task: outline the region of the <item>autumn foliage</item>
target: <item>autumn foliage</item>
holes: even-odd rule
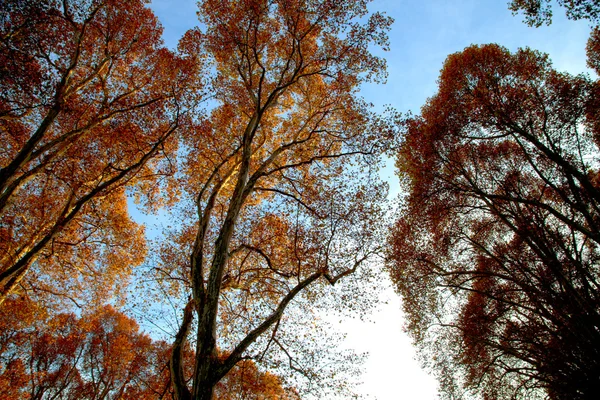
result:
[[[390,116],[377,115],[359,95],[362,83],[385,81],[387,64],[372,49],[387,49],[391,17],[367,11],[367,0],[199,0],[199,25],[186,32],[173,52],[162,45],[160,25],[144,0],[21,0],[0,2],[0,399],[169,399],[173,400],[298,399],[305,394],[345,396],[346,383],[335,374],[361,357],[334,352],[330,338],[319,327],[317,310],[359,312],[369,307],[370,297],[362,296],[387,252],[389,271],[404,302],[408,330],[447,398],[511,399],[516,398],[591,399],[600,382],[600,82],[555,71],[546,55],[526,48],[513,53],[498,45],[471,46],[448,57],[441,72],[438,91],[416,115],[400,123],[405,134],[400,145]],[[570,19],[586,19],[595,26],[587,46],[588,66],[600,73],[600,6],[592,0],[558,0]],[[408,195],[394,228],[388,228],[387,186],[379,178],[379,168],[385,155],[394,154]],[[537,27],[552,20],[550,0],[513,0],[509,7]],[[166,216],[165,230],[148,241],[143,227],[129,215],[134,200],[141,210]],[[141,331],[137,321],[123,311],[127,293],[133,292],[127,310],[158,329],[151,335]]]
[[[0,399],[45,399],[54,398],[78,400],[89,399],[128,399],[132,400],[171,399],[173,395],[170,386],[168,362],[171,347],[170,343],[153,340],[147,335],[139,332],[138,323],[108,305],[80,317],[68,312],[51,316],[38,304],[24,298],[7,299],[0,312]],[[283,387],[278,377],[267,372],[261,372],[252,361],[246,360],[228,374],[218,387],[215,398],[221,400],[246,399],[296,399],[294,391]]]
[[[1,341],[0,398],[39,399],[53,398],[76,399],[143,399],[158,398],[168,385],[166,362],[168,347],[166,343],[153,343],[147,335],[139,333],[137,324],[131,319],[107,306],[89,315],[78,317],[73,314],[48,315],[39,305],[23,298],[6,300],[1,312],[2,330]]]
[[[298,398],[276,374],[264,371],[254,360],[281,366],[284,358],[291,370],[315,381],[316,374],[298,366],[297,354],[309,345],[288,339],[296,333],[284,314],[291,302],[307,309],[324,296],[326,286],[353,279],[381,256],[383,244],[386,186],[376,176],[381,154],[388,150],[392,132],[357,94],[361,83],[385,79],[385,61],[369,52],[373,45],[387,48],[387,30],[392,20],[378,13],[369,14],[364,1],[260,0],[200,1],[200,25],[183,35],[176,52],[163,48],[158,21],[142,0],[23,0],[2,4],[0,19],[0,307],[2,313],[1,396],[17,398],[173,398],[177,399]],[[132,305],[149,314],[158,303],[181,308],[172,343],[158,342],[139,332],[134,321],[117,310],[131,288],[148,303]],[[169,213],[172,228],[148,247],[143,228],[129,216],[130,196],[146,210]]]
[[[391,238],[391,275],[404,299],[409,331],[440,380],[442,389],[449,398],[465,393],[478,394],[485,398],[523,398],[582,399],[591,397],[600,382],[600,299],[599,295],[600,195],[598,160],[600,137],[598,129],[598,82],[585,77],[554,72],[546,55],[528,49],[512,53],[497,45],[472,46],[447,58],[441,73],[438,92],[423,108],[420,116],[406,120],[406,140],[396,160],[400,172],[408,179],[409,203]],[[588,48],[592,65],[597,48],[592,41]]]
[[[161,46],[161,29],[156,18],[142,1],[97,0],[49,1],[24,0],[3,3],[1,11],[0,73],[0,304],[10,293],[27,292],[29,296],[63,295],[76,303],[104,300],[115,293],[110,289],[116,282],[126,280],[131,268],[142,261],[146,251],[142,228],[130,219],[127,209],[125,185],[137,182],[149,187],[160,175],[171,174],[170,164],[161,161],[175,144],[170,139],[180,119],[178,99],[194,62],[178,58]]]
[[[374,260],[380,250],[385,189],[375,174],[378,157],[387,148],[386,131],[377,125],[367,105],[355,95],[360,82],[384,77],[385,62],[368,51],[370,44],[385,46],[390,19],[377,13],[368,17],[365,3],[353,1],[328,2],[297,0],[205,1],[199,2],[201,27],[188,31],[178,45],[183,54],[203,53],[212,75],[210,85],[215,104],[208,116],[189,122],[182,134],[184,153],[178,178],[183,190],[181,201],[173,209],[174,219],[182,221],[179,229],[170,232],[169,240],[161,243],[156,269],[157,282],[168,292],[181,295],[183,314],[170,366],[177,399],[210,399],[217,383],[242,360],[275,351],[293,358],[279,339],[284,329],[280,323],[288,305],[311,290],[316,297],[323,283],[334,284]],[[180,353],[191,336],[196,348],[194,376],[189,386],[184,376],[185,362]],[[218,357],[218,346],[227,357]]]

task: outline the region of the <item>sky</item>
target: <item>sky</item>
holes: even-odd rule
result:
[[[367,84],[362,88],[361,95],[378,110],[389,104],[401,112],[411,111],[416,114],[428,98],[435,94],[439,72],[446,57],[472,44],[497,43],[513,51],[521,47],[529,47],[549,54],[555,69],[573,74],[590,73],[585,64],[585,46],[590,29],[586,21],[567,21],[562,10],[555,6],[553,25],[533,29],[522,22],[522,16],[513,16],[507,5],[507,0],[376,0],[370,4],[369,10],[384,12],[395,19],[390,33],[391,51],[385,52],[374,49],[375,53],[387,59],[389,76],[386,85]],[[364,366],[363,384],[359,388],[359,392],[378,400],[427,400],[437,398],[437,383],[420,368],[409,338],[402,330],[401,300],[393,291],[388,283],[383,283],[386,288],[380,295],[381,305],[371,318],[372,322],[356,320],[345,321],[340,327],[348,334],[346,345],[359,351],[369,351],[370,355]],[[164,28],[163,39],[168,47],[175,48],[178,40],[186,30],[197,25],[196,0],[152,0],[150,7],[154,10]],[[382,177],[389,182],[392,194],[397,194],[399,189],[391,161],[389,167],[382,171]]]

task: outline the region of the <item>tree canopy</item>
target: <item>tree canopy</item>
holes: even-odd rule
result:
[[[210,87],[215,105],[207,116],[190,122],[182,131],[184,153],[177,179],[181,182],[182,197],[172,213],[183,216],[180,228],[161,247],[156,276],[172,291],[189,295],[170,365],[177,399],[210,399],[217,382],[242,359],[268,354],[273,348],[288,351],[279,339],[282,316],[289,303],[318,282],[333,284],[377,258],[382,242],[384,187],[376,175],[377,159],[387,146],[388,131],[379,126],[364,102],[355,95],[360,82],[384,77],[385,62],[368,51],[371,44],[385,46],[389,18],[373,13],[364,24],[355,21],[367,15],[366,4],[354,1],[327,2],[315,1],[206,1],[199,2],[201,27],[186,32],[178,47],[184,54],[203,53],[212,73]],[[197,321],[195,338],[196,354],[192,388],[188,388],[183,373],[183,359],[176,349],[183,349],[193,321]],[[313,290],[314,301],[318,301],[318,290]],[[217,347],[228,356],[219,357]]]
[[[147,400],[172,398],[168,365],[171,343],[153,340],[146,334],[141,333],[136,322],[110,306],[105,306],[79,317],[71,313],[49,314],[43,305],[22,297],[18,299],[9,298],[0,311],[0,396],[4,399],[41,399],[56,398],[73,400],[92,399],[98,400],[115,399]],[[246,359],[218,384],[215,398],[220,400],[255,399],[292,400],[298,398],[294,390],[283,387],[279,378],[273,374],[259,371],[255,363]]]
[[[406,120],[407,135],[397,160],[398,169],[407,177],[410,192],[407,209],[397,224],[391,240],[392,277],[404,298],[409,332],[441,378],[441,384],[448,397],[466,392],[479,393],[485,398],[546,397],[560,399],[588,398],[595,392],[600,375],[599,354],[600,311],[598,258],[600,238],[598,228],[600,199],[598,181],[598,82],[583,77],[554,72],[546,55],[527,49],[512,53],[497,45],[472,46],[447,58],[441,73],[438,92],[423,108],[420,116]]]
[[[178,101],[187,78],[194,69],[194,60],[180,58],[161,46],[161,29],[156,18],[142,1],[82,1],[23,1],[3,2],[1,11],[0,72],[0,130],[2,143],[0,154],[0,304],[11,293],[27,291],[30,295],[61,294],[77,304],[92,301],[100,302],[117,293],[109,289],[117,282],[125,280],[133,267],[142,261],[145,253],[143,229],[128,216],[125,185],[138,181],[150,186],[162,175],[172,173],[166,154],[173,151],[172,134],[179,123],[181,106]]]
[[[408,331],[447,398],[511,398],[588,399],[600,384],[600,80],[555,71],[547,55],[531,49],[508,50],[497,44],[473,45],[446,58],[437,89],[418,115],[402,118],[392,109],[379,114],[360,94],[364,84],[385,82],[387,66],[379,51],[388,49],[391,17],[366,9],[371,0],[199,0],[198,25],[184,33],[175,50],[164,48],[161,25],[144,0],[19,0],[0,3],[0,399],[168,399],[175,400],[340,398],[354,397],[349,376],[364,356],[339,349],[326,320],[338,315],[361,314],[372,306],[385,261],[403,303]],[[534,27],[551,21],[553,5],[563,6],[569,19],[590,21],[593,30],[587,45],[588,66],[600,74],[600,6],[591,0],[512,0],[508,7]],[[388,156],[394,157],[405,194],[397,211],[379,174]],[[160,212],[164,230],[147,236],[141,219],[132,217],[133,208],[149,215]],[[145,333],[139,327],[145,322],[154,328]]]
[[[297,332],[284,313],[291,303],[311,314],[329,286],[357,275],[367,279],[370,264],[379,259],[384,241],[386,186],[377,175],[381,155],[389,149],[393,132],[357,94],[362,82],[385,80],[385,61],[371,54],[372,45],[387,48],[388,16],[367,13],[367,2],[294,0],[200,1],[200,26],[184,34],[175,53],[162,47],[160,24],[143,1],[99,0],[41,1],[24,0],[1,6],[0,118],[2,149],[0,153],[1,276],[0,305],[6,319],[2,390],[10,396],[77,398],[231,398],[230,390],[291,399],[299,395],[253,361],[283,365],[306,377],[313,387],[317,374],[299,363],[298,352],[311,352],[311,344],[291,339]],[[139,333],[133,320],[116,310],[131,284],[144,286],[151,303],[178,306],[181,319],[169,346]],[[142,227],[130,217],[128,197],[135,197],[147,211],[168,210],[174,228],[149,247]],[[355,307],[353,296],[345,296],[347,307]]]

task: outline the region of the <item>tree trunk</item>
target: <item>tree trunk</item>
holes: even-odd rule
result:
[[[29,268],[29,265],[27,265],[9,274],[8,274],[0,280],[0,307],[11,292],[12,293],[14,289],[25,275]]]
[[[189,400],[193,399],[185,381],[183,365],[183,353],[190,326],[192,322],[193,316],[194,301],[190,300],[184,309],[184,313],[182,323],[176,337],[173,347],[171,357],[169,361],[169,366],[171,379],[171,383],[173,387],[175,400]]]
[[[200,383],[200,384],[196,386],[197,390],[193,397],[193,400],[211,400],[213,399],[214,389],[214,384],[208,382],[206,383]]]

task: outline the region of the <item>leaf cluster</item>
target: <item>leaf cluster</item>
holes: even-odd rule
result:
[[[513,54],[498,45],[472,46],[448,57],[442,70],[437,94],[423,107],[421,116],[405,120],[407,136],[397,158],[398,169],[408,180],[408,204],[391,237],[391,275],[405,300],[404,307],[408,317],[407,329],[438,376],[445,394],[450,398],[471,394],[489,398],[536,398],[569,399],[589,397],[597,385],[599,366],[597,362],[600,303],[597,290],[600,283],[598,226],[600,205],[598,181],[597,80],[555,72],[545,54],[523,48]]]

